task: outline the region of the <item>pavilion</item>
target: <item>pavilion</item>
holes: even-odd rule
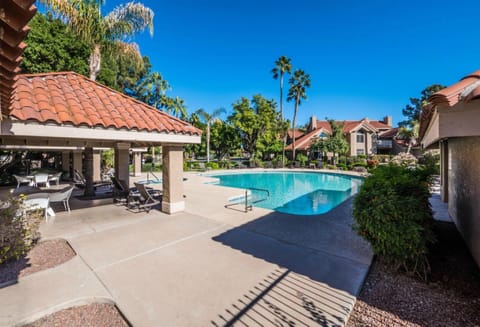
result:
[[[21,55],[26,46],[23,40],[28,33],[28,22],[36,12],[34,1],[7,0],[0,3],[0,10],[5,13],[0,19],[0,106],[1,110],[0,143],[2,147],[61,149],[64,164],[70,164],[69,156],[73,156],[72,165],[77,169],[83,164],[85,168],[87,181],[86,194],[93,194],[93,181],[99,170],[99,148],[113,148],[115,152],[115,171],[117,178],[129,182],[129,163],[130,149],[151,146],[162,146],[163,172],[163,187],[162,210],[170,214],[184,210],[183,187],[183,145],[191,143],[200,143],[201,131],[187,123],[76,73],[68,72],[20,75]],[[137,165],[139,158],[138,154],[134,154]]]

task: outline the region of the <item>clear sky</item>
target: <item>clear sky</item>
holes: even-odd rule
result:
[[[284,55],[291,58],[294,69],[301,68],[311,75],[312,86],[307,91],[308,98],[299,109],[298,124],[304,124],[312,113],[322,120],[326,116],[336,119],[380,119],[387,115],[393,116],[394,125],[403,119],[401,111],[411,97],[417,97],[422,89],[433,83],[450,85],[469,73],[480,69],[480,25],[478,21],[480,1],[430,1],[353,0],[337,1],[305,0],[143,0],[155,13],[153,38],[146,32],[135,38],[143,54],[149,56],[153,64],[153,69],[162,73],[172,86],[169,96],[181,96],[186,102],[189,112],[202,108],[209,111],[222,107],[232,111],[232,104],[243,96],[250,98],[259,93],[278,102],[279,84],[272,77],[271,70],[277,57]],[[124,0],[108,0],[103,8],[105,13]],[[293,103],[285,103],[286,117],[292,119]]]

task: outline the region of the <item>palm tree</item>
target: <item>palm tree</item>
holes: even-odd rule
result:
[[[280,85],[280,111],[281,119],[284,120],[283,109],[283,84],[284,74],[287,73],[291,73],[292,70],[291,59],[285,56],[281,56],[275,63],[276,66],[272,69],[273,78],[275,79],[279,79]]]
[[[174,116],[179,117],[182,119],[186,119],[184,118],[187,117],[186,105],[184,104],[184,100],[180,98],[178,96],[174,98],[172,104],[172,109],[171,107]]]
[[[273,79],[279,79],[280,85],[280,113],[281,121],[284,122],[283,107],[283,81],[285,72],[290,74],[292,70],[291,59],[285,56],[280,56],[275,63],[276,66],[272,69]],[[287,138],[287,134],[283,135],[282,154],[282,166],[284,166],[285,150],[286,142]]]
[[[207,159],[207,163],[209,162],[210,142],[210,127],[212,123],[219,120],[219,116],[227,111],[223,108],[219,108],[215,110],[210,114],[208,113],[204,110],[200,108],[196,111],[196,115],[202,119],[203,119],[205,124],[206,124],[206,137]]]
[[[294,111],[292,126],[293,131],[295,128],[297,111],[302,99],[304,100],[307,99],[306,92],[306,88],[311,86],[310,74],[305,74],[303,70],[299,69],[294,72],[294,74],[289,80],[290,87],[287,99],[287,101],[295,100]],[[295,160],[295,150],[296,152],[295,143],[295,137],[293,137],[293,155],[292,159]]]
[[[163,79],[162,75],[158,72],[154,72],[147,75],[141,82],[138,86],[138,91],[140,100],[156,108],[161,107],[163,98],[167,90],[171,88],[167,80]]]
[[[402,137],[407,139],[408,141],[408,145],[406,153],[410,153],[412,146],[416,145],[419,134],[419,124],[418,120],[413,120],[409,122],[409,127],[404,126],[400,127],[399,134]]]
[[[39,0],[52,9],[80,39],[91,46],[92,52],[89,59],[90,79],[95,80],[99,71],[100,71],[102,51],[108,50],[115,54],[127,56],[133,59],[139,67],[143,66],[143,61],[139,51],[138,46],[134,43],[128,43],[123,40],[133,35],[144,30],[148,28],[153,35],[153,18],[154,14],[152,10],[140,3],[131,2],[117,7],[106,16],[102,16],[100,7],[104,4],[104,0]]]

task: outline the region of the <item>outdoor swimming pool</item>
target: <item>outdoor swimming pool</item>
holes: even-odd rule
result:
[[[290,214],[301,215],[313,215],[326,213],[337,206],[358,191],[358,186],[362,183],[362,179],[358,177],[336,174],[313,172],[285,172],[261,172],[209,175],[219,179],[217,185],[233,187],[243,189],[255,188],[268,190],[270,195],[266,200],[253,204],[256,206]],[[264,198],[266,193],[258,190],[252,190],[252,200]]]

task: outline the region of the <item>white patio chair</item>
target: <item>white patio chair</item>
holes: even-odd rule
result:
[[[48,221],[48,216],[55,216],[55,212],[51,208],[49,204],[49,194],[47,193],[34,193],[36,194],[32,194],[28,195],[24,202],[24,214],[26,215],[27,212],[30,211],[41,209],[45,210],[45,219],[47,223]]]
[[[58,186],[61,178],[62,172],[57,173],[52,175],[49,175],[48,180],[49,184],[51,182],[56,182],[57,187]]]
[[[57,202],[63,202],[63,204],[66,211],[67,209],[69,214],[70,214],[70,210],[69,201],[70,197],[75,186],[72,186],[65,188],[57,192],[49,193],[50,203]]]
[[[21,184],[27,183],[30,187],[32,184],[32,179],[29,178],[25,176],[21,176],[13,174],[13,175],[16,180],[17,184],[17,188],[19,188]]]
[[[39,184],[45,184],[45,185],[48,189],[50,186],[48,178],[48,174],[38,174],[34,176],[34,178],[35,186],[39,187]]]

